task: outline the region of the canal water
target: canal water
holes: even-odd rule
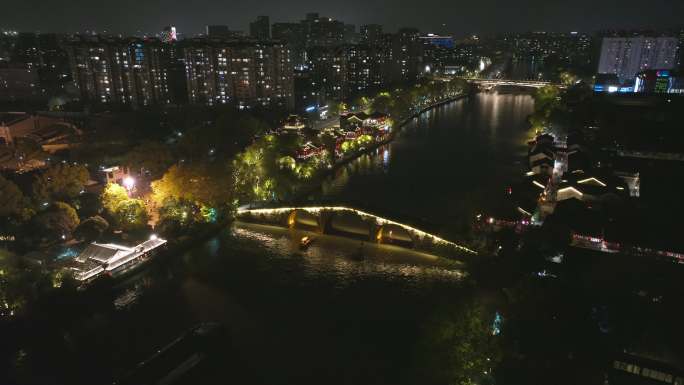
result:
[[[186,383],[199,384],[239,383],[252,384],[387,384],[416,383],[415,363],[425,359],[420,343],[430,331],[429,322],[437,313],[468,298],[461,263],[391,246],[367,244],[344,238],[318,235],[309,250],[299,251],[297,241],[305,232],[268,226],[240,223],[186,252],[170,265],[157,263],[116,297],[112,306],[75,325],[66,337],[70,346],[78,347],[66,362],[55,360],[53,371],[57,377],[69,377],[68,383],[108,383],[198,322],[214,321],[225,325],[225,334],[217,340],[222,353],[201,364]],[[324,184],[321,193],[325,198],[364,203],[381,211],[395,210],[401,215],[424,218],[447,227],[469,215],[497,189],[502,189],[521,167],[518,161],[523,148],[525,118],[532,110],[532,99],[524,95],[498,95],[493,93],[480,95],[437,108],[408,124],[395,142],[346,166]]]
[[[405,126],[396,140],[372,154],[363,156],[337,171],[335,175],[326,180],[316,198],[360,207],[391,218],[406,219],[413,223],[428,225],[431,230],[447,235],[455,235],[462,231],[479,211],[487,208],[526,170],[523,162],[526,151],[527,126],[526,119],[533,109],[532,96],[523,94],[501,94],[494,92],[480,94],[428,111]]]

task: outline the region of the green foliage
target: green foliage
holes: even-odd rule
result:
[[[566,71],[562,72],[561,72],[559,76],[561,84],[565,85],[566,86],[571,86],[575,84],[577,82],[578,78],[576,75],[570,72]]]
[[[196,226],[203,224],[216,222],[218,218],[218,210],[207,206],[199,206],[193,202],[182,199],[177,199],[169,196],[163,203],[159,210],[159,222],[157,226],[158,230],[165,236],[173,237],[182,235]]]
[[[85,184],[89,178],[89,174],[86,168],[81,165],[59,164],[52,167],[40,175],[36,177],[33,183],[33,196],[39,202],[43,202],[53,200],[64,200],[68,201],[74,199],[83,189]]]
[[[334,159],[334,155],[336,150],[337,138],[333,135],[329,133],[325,133],[320,138],[322,146],[324,147],[330,156],[332,162]]]
[[[371,101],[368,97],[364,96],[359,96],[353,100],[350,107],[355,111],[362,111],[368,109]]]
[[[364,134],[360,136],[353,140],[348,140],[342,143],[340,147],[342,152],[345,153],[353,152],[358,150],[365,146],[366,146],[373,142],[374,140],[372,136]]]
[[[107,211],[118,227],[126,231],[135,231],[140,230],[145,227],[149,219],[147,213],[145,204],[141,199],[130,199],[125,188],[115,183],[109,183],[104,190],[101,196],[103,206]]]
[[[7,217],[19,213],[23,205],[24,198],[23,194],[16,184],[6,179],[0,174],[0,217]]]
[[[79,203],[78,212],[80,217],[89,217],[97,215],[101,213],[103,208],[101,197],[102,196],[95,193],[89,192],[80,195],[78,199],[78,205]]]
[[[275,159],[276,153],[274,147],[263,142],[259,142],[249,147],[242,153],[237,156],[233,163],[235,189],[237,196],[240,201],[245,202],[271,199],[274,193],[273,188],[273,182],[269,175],[270,165],[276,163]]]
[[[278,165],[281,169],[285,169],[294,170],[296,166],[296,162],[294,158],[290,156],[286,156],[279,159],[278,160]]]
[[[160,220],[174,220],[183,225],[187,225],[196,222],[201,219],[198,215],[198,207],[192,202],[184,199],[180,199],[170,196],[165,199],[160,208],[159,211]]]
[[[120,202],[114,213],[114,217],[119,227],[126,231],[138,231],[145,228],[149,219],[144,202],[139,199],[127,199],[127,200]]]
[[[372,100],[371,106],[371,110],[379,112],[386,114],[390,114],[394,101],[390,95],[386,93],[381,93]]]
[[[534,95],[535,106],[533,112],[528,119],[531,125],[531,128],[535,130],[541,130],[548,126],[552,112],[553,113],[561,107],[560,98],[560,90],[557,86],[548,85],[538,89]]]
[[[13,254],[5,249],[0,249],[0,320],[3,316],[16,315],[30,300],[35,298],[38,294],[46,288],[51,287],[51,283],[47,274],[36,264],[27,262],[24,258]]]
[[[174,161],[173,156],[167,145],[157,142],[144,142],[137,146],[127,154],[124,163],[132,169],[138,170],[143,169],[149,171],[152,176],[155,177],[161,176],[164,172]]]
[[[233,164],[233,176],[236,200],[241,203],[279,199],[288,199],[306,182],[312,180],[314,176],[333,162],[337,141],[336,136],[329,133],[323,133],[316,145],[324,147],[322,154],[310,158],[305,161],[296,160],[292,157],[302,145],[302,138],[297,135],[281,135],[276,137],[267,135],[253,143],[235,157]],[[380,92],[373,98],[359,97],[350,104],[353,111],[370,110],[392,115],[398,121],[407,116],[418,102],[428,103],[462,91],[466,84],[460,80],[449,82],[430,80],[418,87],[411,87],[406,90],[396,89],[391,92]],[[354,152],[373,143],[374,139],[371,135],[363,135],[354,140],[342,142],[342,152]],[[337,108],[350,107],[342,104]],[[170,194],[161,194],[162,199]]]
[[[543,112],[547,118],[553,109],[558,107],[560,104],[560,89],[557,87],[552,85],[548,85],[538,89],[534,95],[535,107],[535,111]]]
[[[44,211],[40,213],[34,218],[37,228],[40,229],[42,234],[49,239],[59,239],[64,235],[67,239],[78,225],[79,225],[80,221],[75,209],[68,204],[63,202],[55,202]]]
[[[74,232],[74,236],[78,239],[89,241],[94,241],[98,239],[109,227],[109,223],[103,218],[99,216],[94,216],[85,220],[78,226]]]
[[[161,179],[152,183],[153,199],[160,207],[169,198],[194,202],[198,205],[204,205],[219,208],[226,208],[232,204],[233,196],[233,185],[231,181],[231,169],[222,162],[196,162],[188,164],[172,166]]]
[[[179,144],[181,156],[186,160],[195,161],[210,159],[217,159],[223,161],[228,161],[252,141],[255,135],[265,133],[270,127],[260,120],[249,115],[239,114],[229,112],[219,117],[214,125],[199,127],[185,134]]]
[[[424,325],[424,338],[421,344],[419,354],[419,371],[421,375],[428,379],[427,383],[461,384],[465,385],[481,383],[481,379],[488,376],[491,370],[500,359],[501,354],[499,338],[492,335],[492,325],[493,317],[488,317],[483,305],[477,302],[467,300],[460,305],[446,304]]]
[[[121,203],[129,199],[128,193],[126,189],[118,184],[114,183],[108,183],[103,192],[101,196],[102,205],[110,214],[114,214],[117,210],[120,204]]]
[[[338,104],[337,105],[336,112],[339,114],[341,114],[348,110],[349,106],[348,107],[347,103],[341,102]]]

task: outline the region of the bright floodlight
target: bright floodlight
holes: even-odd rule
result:
[[[130,177],[126,177],[123,181],[124,186],[129,190],[130,190],[134,187],[135,183],[135,182],[134,178]]]
[[[156,234],[152,234],[150,237],[150,240],[157,240],[157,238],[158,238]]]

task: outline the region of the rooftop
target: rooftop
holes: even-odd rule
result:
[[[28,118],[29,116],[28,114],[21,112],[0,112],[0,125],[10,125]]]

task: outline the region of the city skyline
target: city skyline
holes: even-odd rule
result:
[[[647,8],[637,0],[625,0],[616,8],[613,2],[580,0],[571,3],[553,4],[539,0],[525,0],[515,3],[500,1],[493,3],[442,4],[438,1],[423,2],[419,9],[406,0],[391,2],[384,0],[359,1],[355,0],[342,4],[301,1],[282,10],[277,1],[268,0],[255,4],[214,4],[205,0],[194,2],[192,8],[178,0],[171,0],[164,3],[143,3],[124,0],[116,3],[75,1],[68,3],[45,3],[41,0],[27,0],[8,9],[0,16],[0,28],[19,31],[62,32],[82,32],[87,30],[134,35],[158,33],[166,25],[175,25],[180,33],[190,36],[204,32],[206,25],[219,24],[228,25],[231,30],[249,31],[249,24],[260,15],[269,16],[271,23],[301,21],[309,11],[358,26],[365,24],[382,24],[389,32],[404,27],[415,27],[425,32],[452,33],[458,37],[473,33],[544,31],[554,32],[569,31],[590,32],[603,29],[656,28],[678,27],[682,25],[677,16],[684,11],[684,3],[665,0],[652,1]]]

